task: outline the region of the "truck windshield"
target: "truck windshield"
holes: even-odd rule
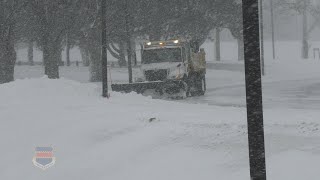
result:
[[[166,48],[164,49],[160,49],[144,50],[143,53],[142,60],[142,64],[160,63],[163,62],[181,62],[182,60],[181,53],[181,49],[179,48]]]

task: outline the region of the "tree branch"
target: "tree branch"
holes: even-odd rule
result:
[[[120,48],[117,48],[112,41],[110,44],[114,51],[119,54],[120,52]]]
[[[120,55],[115,52],[114,51],[110,46],[110,42],[107,47],[107,48],[112,56],[117,59],[120,59]]]

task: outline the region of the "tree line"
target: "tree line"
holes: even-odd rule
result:
[[[43,52],[44,73],[50,78],[59,78],[59,66],[62,50],[66,47],[69,49],[74,46],[78,46],[81,50],[82,56],[86,65],[90,65],[92,82],[101,80],[100,44],[101,40],[100,5],[102,0],[0,0],[0,83],[11,82],[14,78],[14,67],[16,59],[15,45],[22,42],[39,48]],[[206,40],[211,31],[216,28],[228,28],[237,39],[241,39],[241,4],[236,0],[107,0],[107,16],[105,17],[107,21],[107,29],[108,51],[117,59],[120,66],[127,66],[126,58],[128,43],[134,44],[138,39],[162,40],[176,38],[182,38],[195,39],[202,43]],[[131,59],[136,62],[135,54],[133,51]],[[128,32],[130,33],[130,41],[127,36]],[[67,61],[67,65],[71,62]]]
[[[44,73],[51,79],[59,78],[59,66],[62,62],[61,57],[62,50],[66,48],[68,52],[73,46],[78,46],[81,51],[82,58],[85,65],[90,66],[91,81],[101,81],[101,62],[100,58],[101,30],[100,8],[101,0],[0,0],[0,83],[11,82],[14,78],[14,67],[16,60],[15,46],[19,43],[29,44],[30,53],[34,45],[43,52]],[[243,55],[242,17],[241,0],[106,0],[107,4],[107,14],[105,18],[107,23],[107,48],[111,55],[117,59],[119,66],[127,66],[126,55],[132,55],[129,59],[136,63],[136,50],[128,54],[128,43],[132,47],[136,47],[135,43],[139,40],[162,40],[178,38],[197,40],[201,45],[215,29],[218,34],[221,29],[228,29],[238,41],[240,60]],[[293,1],[283,0],[279,6],[289,8],[303,14],[304,10],[319,18],[319,8],[308,4],[310,0]],[[70,65],[70,59],[67,57],[67,65]],[[306,40],[305,46],[308,47]],[[307,2],[302,4],[298,2]]]
[[[300,15],[302,18],[302,22],[301,26],[302,30],[302,36],[301,43],[302,45],[301,56],[304,60],[309,58],[310,44],[309,42],[311,33],[315,30],[316,27],[320,27],[320,4],[318,0],[276,0],[275,6],[277,7],[278,11],[290,14],[291,13]],[[310,19],[314,19],[311,22]]]

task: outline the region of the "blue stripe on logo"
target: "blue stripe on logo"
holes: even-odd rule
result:
[[[34,150],[39,151],[49,152],[53,151],[53,148],[51,147],[36,147],[36,149]]]

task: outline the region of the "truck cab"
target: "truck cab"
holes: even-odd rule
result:
[[[143,75],[142,81],[149,81],[147,82],[158,81],[181,80],[187,84],[188,93],[191,93],[191,95],[203,95],[206,89],[205,84],[205,75],[206,71],[205,54],[204,49],[200,49],[200,52],[198,46],[189,42],[185,41],[175,40],[166,41],[146,42],[143,47],[142,54],[141,71]]]
[[[163,81],[167,79],[180,79],[187,75],[187,68],[188,62],[187,64],[186,49],[185,44],[177,40],[169,41],[149,42],[145,43],[142,52],[141,72],[142,72],[144,81]]]

